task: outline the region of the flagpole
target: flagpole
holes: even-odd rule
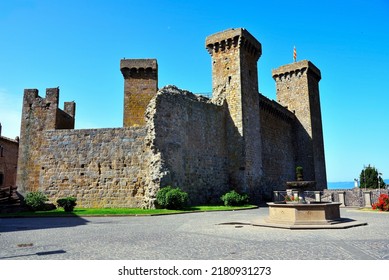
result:
[[[294,62],[296,62],[297,56],[296,47],[294,46],[293,52],[293,56]]]

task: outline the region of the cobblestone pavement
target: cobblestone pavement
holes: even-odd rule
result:
[[[0,219],[0,260],[29,260],[62,259],[77,260],[162,259],[171,260],[214,259],[230,259],[299,260],[389,260],[389,213],[364,212],[353,209],[341,209],[341,217],[367,222],[369,225],[343,229],[294,230],[259,227],[247,225],[220,225],[220,223],[235,222],[250,222],[267,216],[268,208],[227,212],[211,212],[161,216],[123,217],[89,217],[53,218],[14,218]]]

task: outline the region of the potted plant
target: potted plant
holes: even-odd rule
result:
[[[297,166],[296,169],[296,177],[297,181],[303,181],[303,168],[301,166]]]
[[[299,202],[299,198],[294,196],[295,195],[286,195],[285,198],[285,203],[290,204],[294,203],[295,204]]]

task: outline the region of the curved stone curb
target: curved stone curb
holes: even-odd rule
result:
[[[307,225],[297,224],[299,225],[293,224],[283,224],[269,223],[264,220],[262,220],[251,222],[229,222],[217,224],[218,225],[247,225],[259,227],[265,227],[296,230],[329,229],[345,229],[360,226],[364,226],[369,224],[366,222],[360,222],[350,219],[342,218],[337,221],[327,224],[316,224],[318,225],[311,224]]]

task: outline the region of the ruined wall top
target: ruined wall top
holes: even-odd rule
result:
[[[290,64],[284,65],[276,69],[272,70],[272,75],[275,80],[284,76],[285,76],[302,73],[307,70],[310,74],[312,74],[319,82],[321,78],[321,73],[319,69],[311,62],[307,60],[301,60],[303,61],[295,62]]]
[[[24,100],[23,107],[24,107],[22,120],[24,120],[30,115],[29,110],[41,110],[41,112],[36,114],[37,122],[36,124],[40,123],[41,125],[46,124],[45,129],[74,129],[74,120],[75,116],[76,104],[74,101],[64,103],[64,110],[61,110],[58,105],[59,103],[59,87],[55,88],[46,88],[46,94],[44,98],[39,95],[38,89],[24,89]],[[22,134],[25,131],[21,131]]]
[[[206,40],[206,47],[211,56],[215,52],[223,51],[227,48],[228,49],[235,47],[243,48],[257,59],[261,56],[262,52],[262,48],[260,42],[245,29],[243,28],[233,28],[220,32],[216,33],[207,37]]]

